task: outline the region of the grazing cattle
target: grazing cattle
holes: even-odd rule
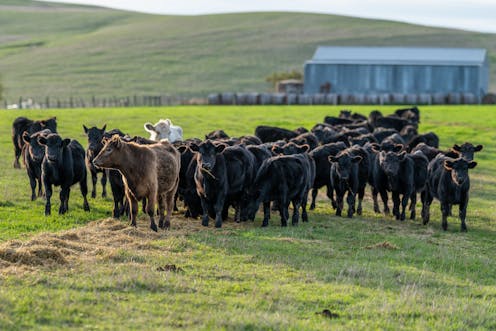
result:
[[[87,172],[85,164],[85,152],[83,147],[76,140],[66,139],[62,139],[57,133],[51,133],[45,136],[38,136],[38,143],[44,146],[45,150],[45,154],[42,163],[42,179],[46,197],[45,215],[51,215],[51,207],[52,185],[61,187],[59,214],[65,214],[68,210],[68,204],[70,192],[70,187],[74,184],[79,182],[80,189],[84,199],[83,207],[86,212],[90,210],[86,196],[87,194]]]
[[[264,161],[274,155],[271,152],[266,146],[262,145],[250,145],[245,148],[254,155],[254,173],[256,173],[259,169]]]
[[[369,126],[373,129],[378,127],[377,120],[383,117],[383,115],[380,111],[376,110],[374,110],[370,112],[368,118],[368,122]]]
[[[352,119],[350,120],[357,121],[367,121],[367,117],[361,114],[357,113],[353,113],[349,110],[341,110],[339,116],[339,118]]]
[[[334,138],[338,135],[338,132],[334,129],[326,127],[317,127],[312,130],[312,131],[317,138],[320,144],[323,145],[333,142]]]
[[[300,134],[283,128],[269,126],[265,126],[257,126],[255,130],[255,135],[264,143],[270,142],[274,142],[280,140],[288,140],[296,137]]]
[[[22,151],[24,162],[29,179],[30,183],[31,191],[31,199],[32,201],[36,200],[36,185],[38,185],[38,197],[42,197],[42,163],[45,153],[45,148],[38,143],[38,137],[42,136],[46,136],[52,132],[48,129],[41,130],[30,135],[27,131],[24,132],[22,137],[25,143],[23,147]]]
[[[214,140],[227,139],[231,138],[222,130],[215,130],[205,135],[205,137],[208,141],[208,139]]]
[[[441,153],[442,152],[438,149],[434,147],[432,147],[424,143],[420,143],[414,147],[411,151],[412,155],[413,154],[419,151],[423,153],[427,158],[430,161],[436,157],[437,155]]]
[[[473,161],[469,161],[461,157],[454,159],[441,155],[439,155],[431,161],[428,166],[428,176],[427,187],[423,196],[423,203],[422,216],[424,225],[428,223],[430,219],[430,206],[434,197],[439,200],[442,214],[442,228],[446,231],[448,226],[447,219],[450,213],[452,205],[459,205],[459,216],[461,223],[461,231],[467,231],[466,220],[466,214],[469,198],[470,180],[468,170],[476,167],[477,163]]]
[[[200,196],[203,211],[202,222],[202,226],[208,226],[209,218],[209,214],[215,215],[215,227],[221,228],[223,219],[227,218],[227,209],[230,204],[234,205],[235,209],[235,219],[238,223],[240,219],[240,202],[254,176],[254,156],[241,145],[227,147],[223,144],[214,145],[212,142],[207,140],[198,146],[190,146],[193,150],[198,152],[195,179],[197,191]]]
[[[415,107],[398,109],[395,111],[395,115],[399,117],[407,119],[417,124],[420,123],[420,112],[418,108],[419,107],[413,106]]]
[[[17,117],[14,121],[12,127],[12,138],[14,146],[15,154],[14,165],[13,163],[14,168],[20,168],[19,159],[21,155],[23,145],[24,147],[23,133],[26,132],[30,135],[36,132],[40,131],[44,129],[49,129],[51,132],[56,133],[57,129],[56,117],[53,117],[46,120],[42,120],[34,121],[29,119],[25,117]]]
[[[241,136],[239,139],[239,143],[245,145],[245,146],[254,145],[260,145],[264,143],[258,138],[258,137],[250,135],[244,135],[246,136]]]
[[[272,151],[273,155],[289,155],[305,153],[309,151],[310,149],[311,148],[307,145],[298,145],[292,142],[282,145],[275,145],[272,147]]]
[[[376,139],[378,143],[380,143],[385,139],[394,134],[397,134],[398,132],[397,130],[393,129],[376,128],[372,133],[373,135]]]
[[[376,143],[378,142],[376,138],[370,132],[369,134],[365,134],[355,137],[348,137],[349,143],[351,146],[356,145],[362,146],[366,144],[367,142],[372,143]]]
[[[385,188],[392,193],[393,205],[393,214],[397,220],[405,220],[405,212],[408,201],[414,192],[414,163],[411,157],[404,152],[398,153],[390,151],[389,152],[381,151],[379,154],[378,159],[379,165],[387,179]],[[401,200],[401,213],[400,210],[400,195],[402,195]]]
[[[338,154],[342,150],[346,149],[346,144],[342,142],[337,143],[331,143],[324,145],[318,147],[310,152],[309,154],[315,163],[316,169],[316,173],[314,181],[312,184],[312,199],[310,207],[310,211],[311,210],[315,209],[315,204],[318,191],[321,187],[326,186],[327,190],[327,195],[331,202],[333,207],[336,208],[335,199],[334,201],[333,193],[330,176],[330,164],[328,160],[329,156],[333,156]]]
[[[94,166],[119,170],[123,177],[126,196],[130,209],[131,226],[136,226],[136,217],[138,209],[138,201],[147,198],[146,211],[150,218],[150,227],[153,231],[157,231],[157,226],[154,219],[155,213],[155,204],[158,203],[159,219],[159,228],[169,228],[174,202],[174,198],[179,182],[180,160],[180,153],[166,140],[150,145],[142,145],[132,142],[127,142],[117,135],[115,135],[107,141],[101,151],[93,161]],[[167,211],[166,217],[163,212]]]
[[[299,208],[302,207],[302,220],[307,223],[308,217],[306,210],[306,202],[309,191],[313,181],[312,174],[313,169],[308,156],[304,154],[297,154],[293,155],[284,155],[271,157],[264,162],[259,170],[255,179],[249,190],[246,198],[242,200],[244,202],[241,209],[242,212],[247,214],[242,216],[253,220],[261,202],[263,203],[264,215],[262,226],[267,226],[270,218],[270,202],[273,201],[278,205],[281,218],[281,226],[287,226],[287,221],[289,218],[288,204],[292,202],[293,208],[292,224],[297,225],[299,218]]]
[[[331,162],[331,168],[330,172],[331,184],[336,193],[336,216],[341,216],[343,208],[343,203],[344,195],[347,193],[348,210],[347,215],[350,219],[355,211],[355,197],[358,190],[359,183],[358,172],[358,163],[363,159],[359,156],[356,156],[346,150],[335,156],[329,156],[329,162]]]
[[[418,135],[418,129],[411,125],[407,125],[402,129],[400,133],[399,133],[404,140],[405,141],[409,142],[412,138]]]
[[[374,128],[380,127],[385,128],[394,129],[400,132],[404,127],[408,125],[413,125],[411,124],[413,123],[408,120],[401,118],[389,116],[385,117],[381,117],[376,119]]]
[[[174,142],[183,140],[183,131],[181,127],[172,124],[170,119],[165,120],[161,119],[154,125],[150,123],[145,123],[144,126],[145,130],[150,133],[150,139],[155,141],[159,141],[163,139],[167,139],[170,143],[174,143]]]

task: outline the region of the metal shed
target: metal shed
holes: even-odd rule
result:
[[[304,94],[326,93],[347,94],[413,94],[417,95],[426,94],[434,95],[459,93],[460,94],[471,94],[480,100],[488,91],[489,81],[489,65],[487,51],[483,49],[469,48],[435,48],[413,47],[339,47],[319,46],[312,59],[306,62],[304,68]]]

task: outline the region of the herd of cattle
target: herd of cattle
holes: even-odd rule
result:
[[[204,140],[196,138],[183,140],[183,130],[168,120],[161,120],[155,124],[147,123],[143,126],[151,135],[150,139],[136,136],[131,137],[116,129],[106,131],[106,126],[88,128],[82,125],[88,138],[87,151],[76,140],[64,139],[57,133],[56,117],[37,122],[20,116],[13,122],[13,140],[15,151],[14,167],[20,168],[19,159],[22,156],[30,181],[32,201],[41,196],[46,198],[45,214],[49,215],[51,211],[52,186],[61,186],[59,214],[67,213],[70,187],[78,182],[84,199],[84,210],[90,211],[87,199],[87,168],[90,172],[92,180],[92,198],[96,197],[97,174],[101,172],[102,196],[107,196],[106,185],[108,178],[114,199],[113,216],[117,218],[126,213],[135,227],[139,200],[150,219],[152,230],[158,231],[154,218],[158,215],[160,228],[168,228],[178,198],[184,202],[186,217],[202,217],[202,225],[208,226],[209,218],[215,219],[215,227],[221,227],[228,214],[229,207],[233,207],[235,222],[253,220],[261,204],[263,205],[263,227],[268,225],[271,209],[279,211],[282,226],[286,226],[289,218],[289,204],[293,205],[292,224],[296,225],[301,217],[304,222],[308,222],[307,207],[308,194],[312,191],[310,209],[314,209],[318,190],[325,186],[332,205],[339,217],[343,213],[345,194],[347,205],[346,216],[362,215],[362,202],[367,184],[371,187],[374,211],[380,213],[378,194],[382,200],[384,213],[389,215],[388,196],[390,192],[393,202],[392,213],[397,220],[405,220],[408,201],[411,219],[415,219],[417,194],[421,195],[423,224],[429,223],[429,209],[434,197],[440,201],[443,229],[447,230],[447,218],[451,213],[452,205],[458,205],[462,232],[467,230],[465,222],[470,183],[468,169],[475,168],[474,153],[481,150],[483,146],[469,143],[454,146],[448,151],[439,150],[439,137],[434,133],[419,134],[417,130],[420,119],[418,107],[399,109],[387,117],[375,109],[367,116],[344,110],[336,117],[328,116],[309,131],[303,127],[293,130],[267,126],[257,126],[254,135],[231,138],[221,129],[207,134]]]

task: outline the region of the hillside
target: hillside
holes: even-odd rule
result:
[[[92,7],[44,3],[25,0],[7,0],[0,5],[0,76],[5,89],[4,96],[11,100],[17,100],[19,96],[41,98],[47,96],[65,98],[72,96],[88,98],[93,95],[102,97],[115,96],[162,94],[193,96],[202,96],[214,91],[263,91],[270,88],[263,78],[272,72],[302,68],[303,62],[311,57],[317,45],[386,45],[480,47],[487,48],[491,54],[492,78],[496,72],[496,35],[426,27],[393,22],[317,14],[279,13],[257,13],[191,16],[174,16],[150,15]],[[494,78],[490,89],[496,89]]]

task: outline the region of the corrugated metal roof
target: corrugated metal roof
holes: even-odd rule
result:
[[[416,47],[353,47],[331,46],[319,46],[310,62],[315,63],[358,64],[392,64],[419,65],[423,64],[442,65],[480,65],[484,63],[487,51],[479,48],[438,48]]]

